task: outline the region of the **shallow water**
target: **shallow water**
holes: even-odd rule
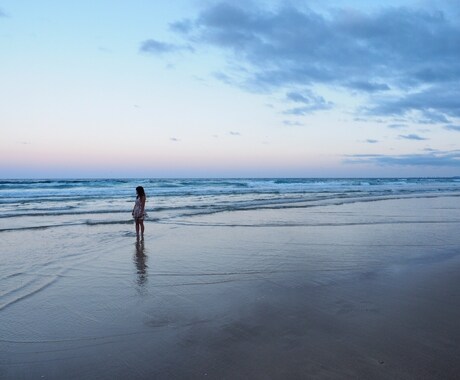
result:
[[[308,209],[303,208],[248,211],[244,210],[174,218],[163,221],[146,221],[147,239],[140,244],[136,243],[133,223],[121,224],[63,224],[55,228],[12,230],[2,232],[0,277],[2,285],[0,292],[0,310],[29,297],[34,297],[49,287],[75,279],[76,283],[90,281],[102,287],[107,280],[113,288],[113,280],[132,281],[132,260],[140,267],[145,266],[144,280],[135,280],[147,283],[147,271],[154,277],[156,287],[176,286],[259,279],[268,273],[272,277],[279,273],[335,271],[357,271],[390,262],[423,259],[424,249],[430,247],[430,255],[438,249],[445,255],[459,247],[456,229],[460,223],[460,207],[456,197],[436,197],[424,199],[390,200],[368,203],[332,205]],[[362,235],[356,237],[356,230]],[[133,256],[128,262],[126,256]]]

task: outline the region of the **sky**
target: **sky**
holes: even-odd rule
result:
[[[0,0],[0,178],[227,177],[403,177],[460,176],[460,3],[456,0],[312,1],[102,0],[59,1],[55,0]]]

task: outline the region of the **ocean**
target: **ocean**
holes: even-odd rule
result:
[[[173,223],[184,217],[189,218],[194,216],[242,210],[304,208],[360,202],[367,202],[388,199],[430,197],[438,197],[447,195],[460,196],[460,178],[372,178],[342,179],[338,178],[324,179],[147,179],[118,179],[0,180],[0,232],[15,230],[55,228],[62,226],[79,225],[124,224],[132,223],[131,213],[135,197],[135,187],[143,186],[147,195],[147,222]]]

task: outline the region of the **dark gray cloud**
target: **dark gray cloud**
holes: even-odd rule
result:
[[[427,124],[448,123],[449,119],[443,114],[437,111],[427,110],[422,110],[424,109],[420,110],[421,115],[420,122],[423,123]]]
[[[140,47],[140,51],[146,53],[157,55],[174,52],[182,51],[184,50],[193,51],[192,47],[188,45],[179,45],[162,42],[154,39],[149,39],[142,42]]]
[[[140,49],[141,52],[143,52],[155,54],[161,54],[176,51],[178,50],[178,47],[175,45],[162,42],[153,39],[149,39],[142,42]]]
[[[364,92],[373,93],[381,91],[386,91],[390,90],[390,88],[387,84],[381,83],[374,83],[363,81],[353,81],[355,82],[350,82],[345,84],[345,86],[349,87],[349,88]]]
[[[270,9],[223,1],[219,3],[213,3],[199,13],[196,17],[171,23],[171,30],[198,49],[201,45],[212,46],[227,53],[231,70],[238,71],[241,78],[237,81],[231,80],[230,76],[222,77],[226,82],[256,91],[279,91],[290,92],[299,87],[306,89],[318,84],[347,89],[366,94],[372,94],[371,102],[365,110],[368,116],[396,116],[404,118],[416,110],[421,121],[445,123],[451,117],[460,117],[460,19],[436,9],[400,7],[385,7],[371,13],[348,9],[336,9],[332,12],[322,13],[303,7],[288,5]],[[174,51],[174,46],[155,43],[145,49],[162,52]],[[304,114],[310,111],[303,106],[291,110],[291,114]],[[384,96],[391,90],[397,91],[400,96]]]
[[[407,128],[407,125],[403,124],[390,124],[389,123],[388,128],[395,129],[402,129]]]
[[[460,168],[460,150],[446,152],[432,151],[422,154],[412,154],[391,156],[389,155],[354,155],[348,156],[344,159],[344,163],[351,164],[375,164],[381,166],[418,166],[441,167],[456,167]]]
[[[455,131],[460,132],[460,126],[458,125],[448,125],[444,126],[444,129],[452,131]]]
[[[400,138],[410,140],[415,140],[420,141],[427,140],[427,138],[422,137],[416,134],[410,134],[406,135],[399,135]]]
[[[449,122],[448,116],[456,118],[460,117],[460,80],[460,75],[458,81],[448,84],[443,85],[439,84],[417,92],[411,93],[395,98],[396,97],[381,98],[377,100],[375,105],[367,109],[368,114],[379,115],[403,116],[413,111],[418,111],[420,120],[422,121],[436,123],[445,123]]]
[[[192,30],[193,26],[191,20],[184,20],[180,21],[174,22],[170,24],[170,29],[176,32],[183,33],[185,34],[188,33]]]
[[[301,104],[300,106],[294,107],[283,112],[288,115],[303,115],[311,113],[315,111],[328,109],[332,108],[333,104],[332,102],[326,101],[323,97],[316,95],[312,92],[308,90],[304,90],[303,93],[296,92],[292,91],[286,94],[286,99],[294,103]]]

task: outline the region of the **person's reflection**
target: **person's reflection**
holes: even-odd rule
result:
[[[145,253],[145,247],[143,238],[140,240],[138,239],[135,244],[135,249],[134,262],[136,267],[137,273],[137,283],[139,287],[139,291],[145,294],[148,274],[147,268],[148,269],[147,261],[148,257]]]

